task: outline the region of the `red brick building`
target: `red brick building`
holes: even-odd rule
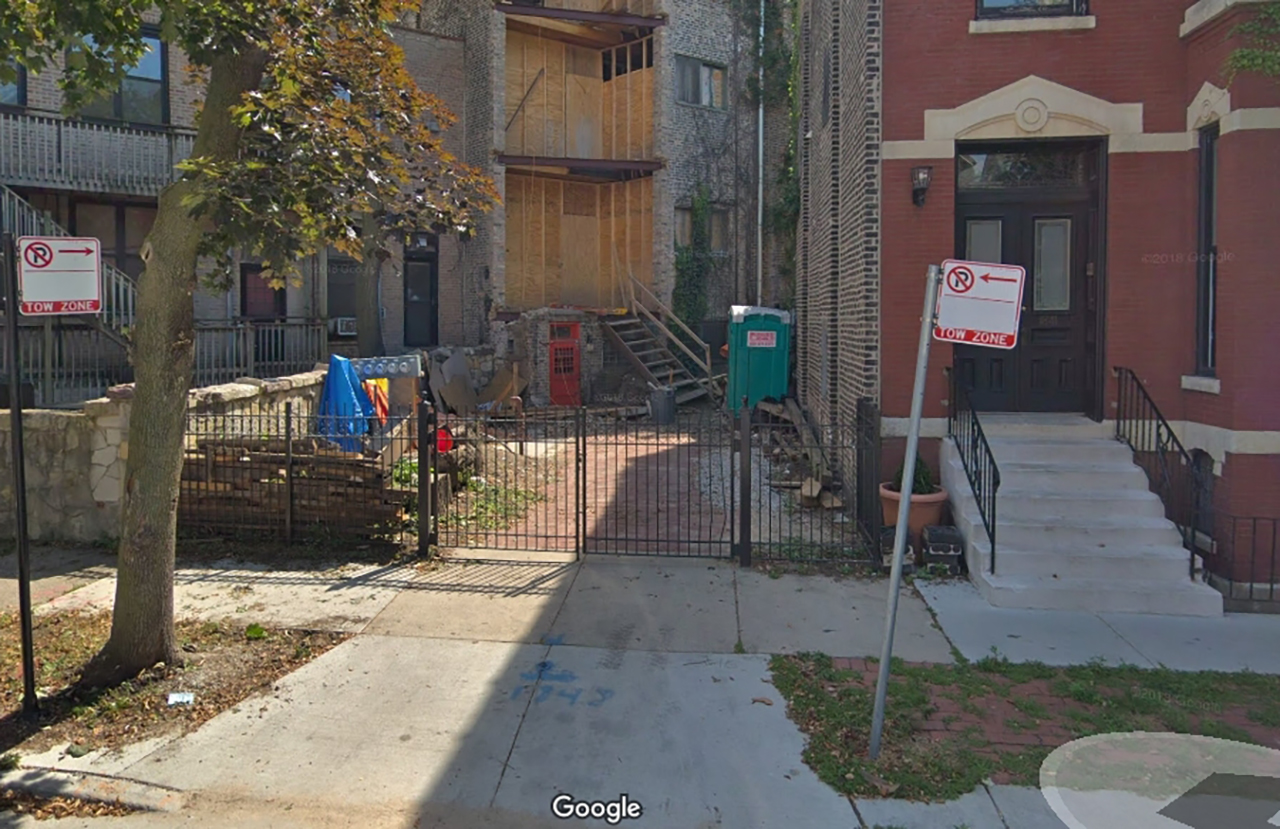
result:
[[[898,0],[804,0],[802,23],[802,211],[797,313],[800,395],[815,419],[852,421],[859,399],[878,402],[884,419],[884,477],[898,465],[908,412],[926,267],[952,257],[1023,265],[1028,273],[1020,345],[1014,352],[934,344],[931,354],[922,451],[936,471],[949,410],[949,371],[966,385],[980,421],[989,413],[1040,413],[1045,431],[1080,414],[1114,435],[1120,367],[1131,369],[1206,475],[1219,540],[1234,518],[1280,517],[1280,282],[1272,266],[1280,256],[1275,224],[1280,195],[1280,83],[1253,75],[1224,80],[1224,61],[1242,41],[1236,27],[1258,8],[1251,0]],[[1273,535],[1249,538],[1250,565],[1229,564],[1234,580],[1280,582],[1280,546]],[[923,172],[929,175],[927,192],[912,185]]]

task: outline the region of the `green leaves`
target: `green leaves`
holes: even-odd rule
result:
[[[1235,49],[1227,58],[1223,72],[1229,86],[1240,73],[1253,73],[1280,79],[1280,3],[1273,2],[1259,8],[1252,18],[1236,27],[1233,34],[1242,36],[1247,45]]]

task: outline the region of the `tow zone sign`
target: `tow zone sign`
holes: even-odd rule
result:
[[[943,263],[943,281],[941,286],[933,338],[939,341],[974,345],[1010,350],[1016,348],[1026,276],[1025,268],[1016,266],[948,260]]]
[[[96,238],[74,237],[20,237],[17,241],[17,264],[21,315],[31,316],[100,313],[102,308],[100,264],[100,241]]]

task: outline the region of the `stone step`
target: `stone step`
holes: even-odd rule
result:
[[[1160,498],[1147,489],[1113,489],[1109,481],[1099,481],[1097,488],[1081,487],[1070,489],[1044,489],[1036,487],[1021,488],[1015,481],[1003,481],[997,496],[997,512],[1000,517],[1045,521],[1080,518],[1085,519],[1119,511],[1126,515],[1150,517],[1165,516],[1165,507]]]
[[[1132,461],[1132,450],[1117,441],[1101,438],[1074,440],[1052,440],[1037,438],[1014,437],[989,438],[989,443],[997,464],[1024,461],[1053,462],[1103,462],[1123,460]]]
[[[1047,491],[1065,491],[1130,490],[1149,491],[1149,481],[1143,470],[1128,459],[1114,461],[1073,463],[1069,462],[1025,461],[997,463],[1002,483],[1001,489],[1041,489]]]
[[[1190,553],[1180,546],[1159,545],[1153,546],[1144,545],[1071,550],[1062,552],[1020,548],[1000,543],[997,550],[997,574],[1011,576],[1031,576],[1065,579],[1099,579],[1117,581],[1140,581],[1147,585],[1162,582],[1178,582],[1188,578],[1190,573]],[[989,547],[983,550],[982,560],[989,571]]]
[[[997,543],[1001,545],[1067,553],[1075,551],[1144,545],[1181,545],[1182,537],[1172,522],[1162,516],[1142,516],[1107,513],[1085,518],[1065,518],[1043,519],[1008,517],[1002,514],[997,500],[996,521]],[[960,503],[960,509],[953,507],[958,525],[983,526],[976,504]]]
[[[1011,608],[1123,613],[1139,613],[1204,617],[1221,616],[1223,611],[1222,595],[1207,585],[1193,581],[1188,577],[1175,583],[1163,582],[1149,583],[1080,578],[1065,579],[1048,577],[1000,574],[977,573],[974,580],[983,596],[994,606]]]
[[[1054,440],[1068,438],[1101,438],[1114,437],[1115,431],[1114,425],[1095,422],[1079,415],[978,413],[979,422],[988,438],[1001,437],[1042,437]]]

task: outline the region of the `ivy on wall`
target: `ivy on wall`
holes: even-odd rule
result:
[[[1227,58],[1224,71],[1228,84],[1240,73],[1254,73],[1280,79],[1280,2],[1263,5],[1250,20],[1236,27],[1235,34],[1242,35],[1247,45],[1235,49]]]
[[[676,244],[675,283],[672,296],[672,311],[694,331],[706,318],[708,310],[707,287],[712,271],[712,259],[710,230],[711,212],[710,189],[703,183],[696,188],[692,202],[691,213],[692,223],[690,245]]]

